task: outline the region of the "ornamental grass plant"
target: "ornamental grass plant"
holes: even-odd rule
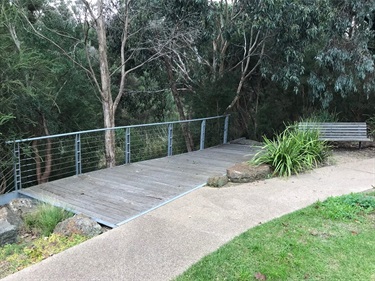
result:
[[[37,208],[36,212],[29,214],[24,218],[26,228],[35,232],[40,233],[45,236],[49,236],[51,234],[58,223],[74,215],[70,212],[58,207],[51,205],[42,203]]]
[[[273,170],[273,175],[288,176],[295,174],[317,167],[318,165],[326,160],[329,154],[329,147],[327,143],[319,140],[319,132],[316,130],[299,130],[297,125],[291,125],[273,139],[263,138],[265,144],[260,152],[257,153],[251,161],[251,163],[255,165],[266,164],[270,165]]]

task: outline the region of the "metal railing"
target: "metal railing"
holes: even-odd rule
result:
[[[110,130],[114,131],[115,137],[115,151],[116,165],[119,165],[188,152],[183,131],[188,132],[192,140],[194,150],[198,150],[228,142],[228,134],[229,115],[188,120],[117,127],[83,131],[39,137],[10,141],[6,142],[9,152],[0,159],[0,194],[18,190],[45,182],[106,168],[104,137],[105,131]]]

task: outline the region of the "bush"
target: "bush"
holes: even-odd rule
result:
[[[40,204],[35,212],[31,213],[25,217],[24,222],[25,220],[25,225],[27,229],[32,230],[45,236],[47,236],[51,234],[58,223],[74,215],[72,213],[60,208],[47,204]]]
[[[335,112],[330,112],[326,110],[316,110],[306,116],[303,117],[301,121],[302,122],[339,122],[339,114],[334,111]]]
[[[367,124],[368,122],[369,128],[369,133],[372,138],[375,139],[375,116],[372,117],[366,120]]]
[[[263,138],[265,144],[260,152],[255,155],[251,162],[256,165],[265,164],[270,165],[276,175],[285,176],[289,176],[315,167],[319,164],[325,161],[328,155],[329,146],[324,142],[319,140],[319,133],[315,130],[299,130],[294,126],[289,126],[280,134],[276,136],[275,140],[271,140],[266,137]]]

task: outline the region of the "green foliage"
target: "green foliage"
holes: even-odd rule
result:
[[[3,278],[8,275],[40,261],[51,256],[83,242],[89,238],[79,235],[72,235],[71,237],[67,237],[55,234],[53,234],[46,238],[42,237],[35,240],[31,243],[15,244],[7,244],[0,248],[0,257],[1,263],[0,278]]]
[[[375,139],[375,116],[371,117],[366,121],[369,126],[369,128],[370,132],[369,132],[373,139]]]
[[[374,29],[370,28],[373,21],[371,14],[375,9],[375,5],[373,1],[360,0],[358,1],[350,1],[346,0],[341,2],[331,1],[329,9],[331,12],[324,23],[328,28],[326,34],[321,39],[320,45],[315,46],[316,52],[314,56],[315,62],[311,70],[308,82],[311,88],[311,94],[316,98],[320,100],[326,108],[336,95],[344,97],[354,94],[368,97],[372,94],[375,87],[374,79],[375,75],[375,62],[372,49],[368,47],[368,42],[374,38]]]
[[[45,236],[47,236],[51,234],[58,223],[74,215],[72,213],[60,208],[47,204],[40,204],[37,209],[37,211],[29,214],[24,218],[25,224],[27,229],[32,230]]]
[[[351,219],[358,218],[360,214],[373,212],[375,209],[375,197],[364,194],[358,193],[360,194],[352,194],[339,197],[331,197],[323,202],[316,202],[315,206],[322,214],[322,216],[328,219]]]
[[[316,110],[314,111],[306,117],[302,118],[301,122],[312,122],[310,123],[319,122],[338,122],[339,120],[338,116],[339,114],[335,112],[330,112],[327,110]]]
[[[326,159],[328,155],[328,148],[326,143],[319,140],[319,133],[315,130],[299,130],[294,126],[289,126],[273,140],[264,137],[265,144],[262,150],[255,155],[252,161],[254,165],[265,164],[270,165],[274,171],[274,174],[282,176],[289,176],[316,167]]]

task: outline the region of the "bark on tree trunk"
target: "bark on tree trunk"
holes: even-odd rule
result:
[[[34,140],[32,143],[32,147],[35,155],[36,171],[37,180],[38,184],[40,184],[48,182],[50,174],[51,174],[52,166],[52,154],[51,152],[52,148],[51,139],[46,139],[45,157],[44,164],[44,170],[42,173],[41,157],[39,153],[38,145],[38,141]],[[49,133],[44,115],[42,115],[42,122],[45,135],[49,135]]]
[[[184,111],[180,95],[178,91],[176,83],[174,77],[171,62],[169,58],[165,57],[164,56],[164,60],[166,68],[172,94],[177,108],[180,120],[187,120]],[[194,144],[192,136],[189,127],[188,123],[182,123],[181,125],[186,145],[187,151],[190,152],[194,150]]]
[[[108,65],[106,33],[105,22],[103,14],[103,5],[102,1],[98,1],[100,12],[99,10],[99,15],[96,21],[96,27],[98,42],[99,56],[100,66],[101,88],[101,93],[103,110],[104,126],[106,128],[113,128],[115,125],[114,118],[114,114],[116,109],[113,102],[110,84],[110,73]],[[115,135],[113,130],[105,130],[105,151],[106,167],[114,167],[116,162],[115,157]]]
[[[106,130],[105,133],[105,152],[106,166],[109,167],[114,167],[116,163],[115,160],[115,137],[114,130]],[[107,102],[103,102],[104,125],[105,128],[112,128],[115,126],[114,117],[114,113],[112,109],[111,103]]]

